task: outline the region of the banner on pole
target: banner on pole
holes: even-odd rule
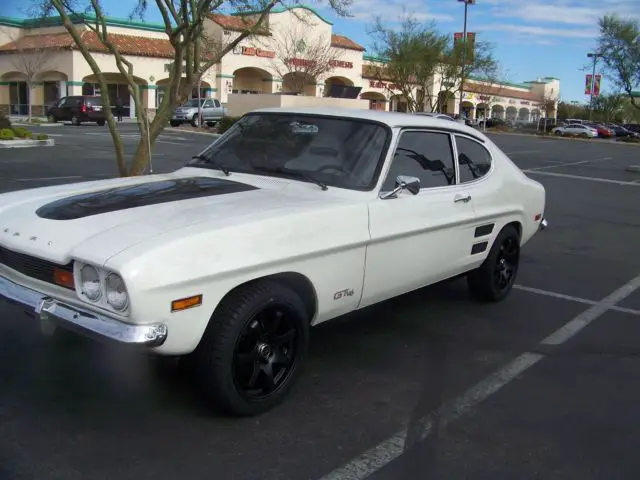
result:
[[[590,95],[592,91],[593,76],[592,74],[588,74],[586,75],[585,84],[585,95]]]
[[[600,95],[601,83],[602,74],[597,74],[594,79],[593,90],[593,94],[594,96],[598,96]]]

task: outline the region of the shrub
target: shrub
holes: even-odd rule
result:
[[[639,143],[640,145],[640,138],[628,137],[623,137],[617,139],[618,142],[633,143]]]
[[[11,128],[11,124],[10,119],[6,117],[4,113],[0,112],[0,130],[4,129],[8,129]]]
[[[218,133],[222,134],[223,133],[231,127],[235,122],[239,120],[240,117],[224,116],[221,120],[217,122],[217,129]]]
[[[36,137],[37,140],[46,140],[48,139],[48,135],[40,133],[41,134],[37,134]]]
[[[28,130],[26,128],[18,127],[14,127],[13,130],[15,137],[22,138],[30,138],[32,137],[32,133]]]
[[[4,129],[0,129],[0,140],[13,140],[14,138],[14,131],[8,128],[2,128]]]

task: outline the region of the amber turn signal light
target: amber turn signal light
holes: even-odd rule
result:
[[[191,308],[199,306],[202,304],[202,298],[203,298],[202,294],[184,298],[172,301],[171,306],[171,311],[173,312],[180,311]]]
[[[53,272],[54,282],[59,285],[67,288],[74,289],[75,287],[73,273],[59,268],[54,268]]]

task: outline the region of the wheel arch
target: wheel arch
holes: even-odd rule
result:
[[[311,280],[306,276],[298,272],[290,271],[286,271],[257,277],[243,282],[237,285],[223,295],[218,304],[219,305],[227,298],[241,288],[261,282],[269,280],[279,283],[289,288],[299,296],[305,307],[310,324],[315,317],[318,310],[318,303],[316,290]]]

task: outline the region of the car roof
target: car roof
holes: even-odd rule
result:
[[[474,135],[477,139],[488,140],[482,133],[460,122],[455,122],[428,115],[418,115],[399,112],[390,112],[375,110],[348,108],[314,107],[273,107],[252,110],[250,113],[289,113],[298,114],[335,116],[374,121],[388,125],[390,127],[431,127],[440,129],[445,127],[449,130],[456,130],[460,132]]]

